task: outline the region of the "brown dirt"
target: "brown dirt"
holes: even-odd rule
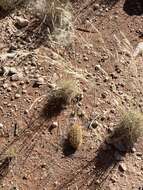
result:
[[[91,190],[99,189],[120,190],[139,190],[143,189],[143,139],[141,138],[135,146],[135,153],[128,153],[122,156],[121,161],[116,160],[114,155],[122,153],[106,144],[105,139],[119,121],[123,110],[136,109],[142,112],[143,100],[143,81],[142,77],[143,71],[143,59],[140,57],[132,62],[132,55],[134,47],[143,39],[143,4],[141,0],[109,0],[105,1],[97,0],[80,0],[76,1],[72,1],[74,18],[75,34],[74,43],[68,47],[61,47],[49,46],[47,36],[42,29],[43,34],[37,34],[37,23],[33,23],[30,17],[26,15],[30,23],[28,27],[16,29],[14,15],[22,15],[22,10],[4,14],[0,13],[0,30],[1,34],[0,43],[0,50],[2,55],[14,49],[17,55],[10,57],[6,57],[2,56],[0,60],[0,66],[13,66],[18,69],[23,73],[23,78],[17,81],[11,81],[11,76],[0,76],[0,92],[1,96],[0,109],[0,123],[2,123],[0,141],[1,160],[0,171],[0,179],[1,185],[0,189],[5,190],[19,189],[20,190]],[[48,94],[53,86],[58,80],[72,78],[73,75],[65,72],[69,68],[77,74],[81,68],[82,77],[78,76],[80,87],[83,91],[84,96],[80,106],[80,111],[84,111],[83,116],[77,118],[76,123],[81,124],[83,129],[83,143],[79,149],[74,153],[67,150],[64,142],[74,118],[71,117],[71,113],[77,109],[72,105],[57,115],[54,114],[47,118],[46,97],[39,101],[29,110],[30,107],[35,100],[41,96]],[[37,88],[33,86],[36,75],[43,77],[45,82]],[[97,124],[96,128],[88,128],[91,120],[96,118]],[[53,121],[57,121],[59,126],[51,131],[48,129]],[[20,94],[20,98],[15,98],[16,93]],[[65,65],[59,65],[64,59]],[[124,163],[125,171],[121,170]],[[99,64],[102,69],[98,69]]]

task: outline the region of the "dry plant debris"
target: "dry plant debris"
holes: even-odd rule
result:
[[[72,9],[71,5],[69,1],[55,0],[37,0],[35,1],[31,0],[28,6],[29,7],[28,9],[31,13],[33,15],[41,21],[40,27],[45,26],[43,25],[47,26],[47,32],[48,30],[49,34],[53,34],[50,36],[51,40],[51,41],[55,41],[65,46],[71,43],[73,34],[74,32],[73,28],[72,13]]]
[[[55,103],[55,105],[58,103],[62,104],[64,106],[69,105],[74,99],[75,98],[80,94],[80,92],[76,84],[76,81],[68,80],[63,80],[59,82],[56,89],[55,89],[51,92],[49,97],[49,101]]]
[[[119,126],[114,129],[112,137],[113,139],[113,143],[115,143],[122,142],[127,149],[128,150],[130,150],[138,140],[142,135],[143,137],[143,117],[142,113],[137,112],[133,111],[128,111],[130,112],[125,113],[119,124]]]
[[[66,107],[72,103],[76,104],[75,103],[77,102],[75,100],[79,98],[80,92],[76,84],[76,81],[66,80],[61,80],[57,85],[57,87],[50,92],[47,100],[47,104],[45,106],[43,111],[45,115],[46,112],[46,116],[49,118],[59,115],[61,111],[65,109]]]

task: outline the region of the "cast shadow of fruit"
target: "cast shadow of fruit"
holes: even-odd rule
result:
[[[65,139],[63,145],[63,153],[65,156],[69,156],[73,155],[76,151],[76,149],[72,147],[68,139]]]

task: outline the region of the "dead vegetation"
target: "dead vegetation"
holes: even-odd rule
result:
[[[111,142],[114,146],[118,146],[119,144],[124,146],[124,148],[123,150],[127,151],[131,151],[131,149],[138,140],[139,138],[143,136],[143,117],[142,113],[132,111],[128,111],[130,112],[125,113],[119,124],[114,130],[112,136],[110,138]]]
[[[0,7],[5,10],[10,10],[14,8],[16,7],[14,6],[16,6],[23,2],[23,0],[0,0]]]
[[[49,93],[48,97],[47,104],[45,104],[43,112],[47,118],[52,118],[50,117],[56,116],[64,109],[73,102],[75,102],[77,101],[79,96],[80,96],[80,91],[76,83],[76,81],[68,80],[61,80],[57,85],[56,89],[54,89]]]
[[[45,27],[49,36],[51,40],[51,41],[55,41],[55,42],[63,45],[64,46],[68,45],[71,43],[73,34],[74,32],[73,28],[72,15],[72,8],[70,3],[68,2],[70,1],[52,0],[41,0],[43,1],[37,0],[36,2],[31,0],[31,1],[28,6],[30,8],[26,9],[29,10],[31,14],[35,17],[40,21],[39,30],[39,31],[43,31],[44,26]]]

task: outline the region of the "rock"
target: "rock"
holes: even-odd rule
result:
[[[11,76],[11,81],[18,81],[22,79],[23,78],[22,73],[18,73]]]
[[[142,157],[143,153],[139,152],[138,153],[137,151],[136,156],[141,157]]]
[[[55,186],[59,185],[59,183],[60,182],[56,181],[54,183]]]
[[[20,85],[24,85],[25,82],[24,81],[20,81],[19,85],[20,83]]]
[[[18,73],[18,70],[14,67],[9,67],[9,75],[13,75]]]
[[[117,79],[118,77],[115,73],[111,73],[110,75],[112,78],[113,79]]]
[[[84,61],[88,61],[90,59],[88,57],[84,56],[83,60],[84,58]]]
[[[108,93],[107,92],[103,92],[101,95],[104,100],[108,95]]]
[[[25,90],[24,88],[22,91],[22,94],[26,94],[27,92],[26,88]]]
[[[94,121],[91,125],[91,127],[95,129],[96,128],[100,125],[99,124],[97,121]]]
[[[59,127],[58,122],[54,122],[50,125],[49,129],[48,129],[51,134],[52,134],[52,131],[53,129],[58,127],[58,125]]]
[[[113,176],[109,179],[113,182],[111,183],[115,183],[117,180],[117,176]]]
[[[93,9],[94,11],[100,8],[100,5],[96,3],[93,7]]]
[[[3,86],[4,89],[7,89],[9,87],[8,83],[4,83]]]
[[[55,122],[52,123],[52,126],[55,128],[59,126],[58,124],[59,123],[55,121]]]
[[[0,70],[1,75],[8,75],[9,71],[9,68],[7,67],[1,67],[1,72]]]
[[[109,77],[106,76],[103,81],[104,82],[108,82],[109,81]]]
[[[44,78],[40,77],[38,78],[37,79],[36,83],[40,85],[43,85],[44,83]]]
[[[101,70],[101,66],[100,65],[96,65],[95,68],[96,72],[97,71]]]
[[[83,89],[83,92],[87,92],[87,88],[85,86]]]
[[[119,169],[122,173],[123,172],[127,170],[126,164],[124,163],[120,163],[119,165]]]
[[[11,44],[8,51],[7,52],[9,53],[15,51],[17,48],[15,44]]]
[[[11,190],[20,190],[15,186],[10,189]]]
[[[132,147],[131,150],[132,153],[135,153],[137,151],[136,148]]]
[[[22,177],[23,180],[27,180],[27,177],[25,176]]]
[[[121,69],[120,69],[119,65],[115,65],[115,70],[117,73],[121,73]]]
[[[22,17],[17,17],[15,18],[16,24],[17,26],[22,27],[26,27],[28,25],[29,21],[26,19]]]
[[[0,125],[0,129],[3,129],[4,126],[1,122]]]
[[[8,76],[6,75],[12,76],[14,74],[18,73],[17,69],[14,67],[2,66],[0,70],[1,75],[5,75]]]
[[[11,92],[12,91],[11,87],[8,87],[7,90],[9,92]]]
[[[115,109],[114,108],[110,110],[110,113],[114,114],[115,113]]]
[[[20,94],[16,93],[15,96],[16,99],[20,98],[22,96]]]
[[[11,85],[11,87],[18,88],[18,86],[14,81]]]
[[[76,114],[75,111],[73,111],[70,113],[70,117],[75,117]]]
[[[79,110],[77,114],[78,117],[83,118],[85,116],[85,112],[83,110]]]
[[[142,42],[138,43],[138,44],[134,51],[133,56],[134,57],[136,57],[140,55],[143,55],[143,42]]]
[[[24,110],[24,114],[28,114],[30,112],[27,110],[28,109]]]

